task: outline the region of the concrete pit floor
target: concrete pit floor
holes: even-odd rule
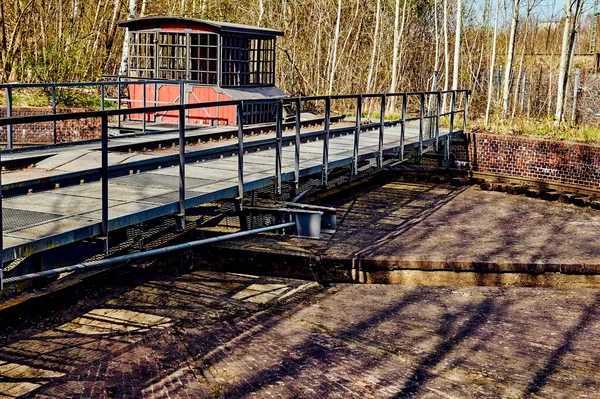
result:
[[[181,268],[119,269],[91,277],[79,284],[0,313],[0,397],[75,398],[584,398],[600,398],[600,290],[575,284],[568,288],[398,285],[380,284],[334,284],[326,288],[307,281],[192,270],[185,263]],[[343,256],[362,254],[403,256],[401,250],[415,259],[444,247],[449,251],[437,256],[453,259],[517,260],[524,263],[541,261],[598,263],[594,236],[600,212],[526,198],[442,185],[394,182],[370,190],[371,202],[360,205],[360,194],[340,199],[340,229],[322,242],[294,238],[279,245],[304,245],[306,251],[316,249]],[[415,185],[419,194],[401,203],[407,185]],[[244,243],[266,247],[272,239],[263,237]],[[362,235],[359,227],[370,225],[379,232]],[[410,218],[403,209],[411,208],[421,218]],[[373,199],[386,195],[388,207]],[[389,193],[397,193],[396,202],[390,202]],[[440,204],[433,208],[427,198]]]

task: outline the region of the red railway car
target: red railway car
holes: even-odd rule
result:
[[[285,93],[275,86],[276,39],[284,33],[280,31],[245,25],[178,17],[161,16],[128,20],[120,23],[121,27],[127,28],[129,36],[128,76],[137,83],[128,85],[129,89],[130,107],[137,107],[180,103],[182,93],[184,103],[195,103],[232,100],[255,100],[285,97]],[[190,109],[186,114],[186,123],[215,125],[236,124],[236,106]],[[274,109],[272,104],[246,104],[244,108],[244,124],[272,122]],[[176,111],[146,115],[147,121],[166,122],[178,122]],[[164,83],[143,84],[144,80],[151,81],[164,80]],[[143,115],[131,115],[132,120],[142,120]],[[175,81],[185,81],[181,85]]]

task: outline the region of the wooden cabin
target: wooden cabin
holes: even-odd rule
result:
[[[165,79],[165,84],[146,84],[145,106],[180,103],[180,85],[175,81],[185,81],[184,92],[184,103],[196,103],[218,101],[280,98],[287,95],[275,86],[276,39],[284,33],[280,31],[252,26],[179,17],[162,16],[134,19],[122,22],[120,26],[128,29],[130,42],[128,65],[128,76],[134,81]],[[215,125],[236,124],[236,106],[190,109],[186,114],[186,123]],[[272,104],[249,104],[244,106],[244,124],[270,122],[274,120],[274,108]],[[130,107],[142,107],[144,103],[144,84],[129,84]],[[169,112],[161,114],[146,115],[147,121],[168,122],[177,122],[177,112]],[[143,115],[132,115],[132,119],[142,120]]]

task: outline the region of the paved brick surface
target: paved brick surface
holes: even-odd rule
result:
[[[337,285],[326,289],[294,280],[257,279],[247,276],[216,274],[198,271],[167,275],[156,272],[123,270],[109,281],[83,284],[64,298],[3,320],[0,355],[0,397],[73,398],[524,398],[594,398],[600,396],[600,291],[588,289],[573,290],[475,287],[453,288],[380,285]]]
[[[253,250],[292,252],[307,252],[325,258],[386,263],[392,266],[419,268],[432,264],[439,267],[479,264],[497,265],[505,271],[514,271],[512,265],[523,265],[526,271],[537,265],[553,266],[557,269],[562,265],[583,266],[600,273],[600,253],[597,234],[600,223],[600,211],[518,195],[480,190],[478,186],[456,187],[446,184],[393,180],[374,183],[338,197],[320,201],[319,204],[337,208],[338,229],[333,235],[324,234],[324,240],[310,240],[293,237],[252,237],[218,245],[224,248],[246,248]]]

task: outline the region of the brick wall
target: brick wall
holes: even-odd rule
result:
[[[520,177],[548,182],[565,184],[589,188],[600,189],[600,146],[524,137],[475,133],[469,133],[468,138],[468,159],[473,171],[516,177]]]
[[[100,122],[100,118],[89,118],[81,120],[57,121],[56,128],[57,142],[69,142],[99,138],[101,134]],[[13,125],[13,141],[16,145],[53,143],[54,127],[52,122],[43,122],[41,123]],[[25,116],[51,114],[53,110],[49,107],[13,107],[12,116]],[[87,109],[65,108],[57,108],[57,113],[84,112]],[[4,126],[0,128],[0,141],[6,142],[7,138],[7,127]],[[6,117],[6,108],[0,108],[0,118]]]

